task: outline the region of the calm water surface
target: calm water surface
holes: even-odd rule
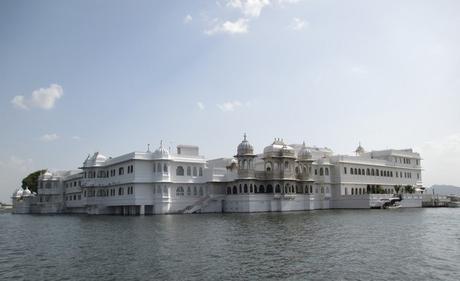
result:
[[[440,209],[368,210],[330,210],[292,213],[224,214],[194,215],[171,215],[144,217],[90,216],[0,215],[0,280],[269,280],[460,280],[460,209]]]

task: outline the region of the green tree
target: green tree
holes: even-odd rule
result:
[[[395,191],[397,195],[398,194],[400,189],[401,189],[402,186],[400,185],[395,185],[394,188]]]
[[[410,194],[415,192],[415,188],[410,185],[406,185],[404,188],[406,193],[410,193]]]
[[[38,184],[38,178],[40,175],[41,174],[45,172],[47,170],[39,170],[30,174],[22,180],[22,188],[27,188],[32,192],[37,192]]]

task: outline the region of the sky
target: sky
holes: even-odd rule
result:
[[[0,0],[0,201],[7,202],[23,177],[38,169],[74,169],[80,166],[88,154],[98,151],[107,156],[116,156],[134,151],[145,151],[148,143],[154,149],[162,141],[173,148],[178,144],[200,145],[200,153],[211,159],[233,156],[245,132],[258,153],[278,136],[288,143],[306,143],[311,146],[329,147],[337,154],[352,154],[359,142],[368,150],[412,148],[422,155],[424,185],[441,184],[460,184],[460,1],[454,1],[262,0],[175,1],[124,1],[114,0],[46,1]]]

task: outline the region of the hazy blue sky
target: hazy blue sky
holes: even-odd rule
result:
[[[171,146],[181,143],[200,145],[201,153],[209,158],[233,155],[245,131],[258,153],[276,137],[282,137],[288,142],[331,147],[336,153],[351,153],[360,141],[366,149],[413,148],[422,153],[425,185],[437,183],[460,184],[460,1],[328,1],[262,0],[240,1],[35,1],[0,0],[0,201],[6,201],[24,175],[38,168],[70,169],[80,166],[88,153],[99,151],[110,157],[136,150],[146,150],[147,143],[157,146],[161,139]]]

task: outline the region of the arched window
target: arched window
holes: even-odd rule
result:
[[[193,188],[193,195],[196,196],[197,196],[197,188],[195,185]]]
[[[156,173],[156,164],[154,164],[153,167],[153,173]]]
[[[235,185],[233,188],[233,194],[237,194],[238,192],[237,193],[237,188]]]
[[[271,162],[267,162],[266,165],[266,170],[267,172],[271,172],[272,170],[272,163]]]
[[[313,187],[314,186],[310,185],[310,194],[314,193],[313,192]]]
[[[289,169],[289,162],[287,161],[286,160],[284,164],[285,168],[285,169]]]
[[[168,168],[166,164],[164,164],[163,167],[163,171],[164,173],[168,173]]]
[[[266,193],[273,193],[273,186],[269,184],[268,186],[267,184],[267,188]],[[265,186],[262,185],[261,187],[263,188]]]
[[[157,166],[157,172],[160,173],[162,172],[162,168],[160,163],[158,163]]]
[[[187,168],[187,176],[191,176],[191,168],[189,165]]]
[[[326,166],[325,171],[325,175],[328,176],[329,174],[329,170]]]
[[[203,176],[203,170],[201,166],[199,169],[199,176]]]
[[[120,195],[120,196],[124,194],[124,188],[120,187],[118,191],[118,195]]]
[[[196,177],[197,175],[197,168],[195,167],[193,167],[193,176]]]
[[[361,169],[358,169],[358,175],[361,175]]]
[[[354,168],[354,171],[355,175],[358,175],[358,169],[356,168]]]
[[[248,188],[247,184],[244,184],[244,193],[248,193]]]
[[[354,195],[354,188],[351,188],[351,195]]]
[[[231,194],[232,192],[231,187],[227,187],[227,194]]]
[[[187,188],[187,196],[191,196],[191,189],[189,185]]]
[[[176,175],[179,176],[184,176],[184,168],[182,166],[178,166],[176,169]]]
[[[259,188],[259,193],[265,193],[265,189],[264,185],[260,185]]]
[[[281,193],[280,185],[278,183],[275,188],[275,193]]]
[[[250,193],[254,193],[253,185],[251,183],[250,186]]]
[[[182,196],[184,195],[184,191],[183,187],[179,186],[178,188],[177,186],[176,192],[176,196]]]
[[[379,176],[379,171],[380,170],[376,169],[376,176]]]
[[[242,162],[242,168],[245,169],[247,168],[247,162],[248,161],[244,160]]]
[[[298,175],[300,172],[299,167],[296,167],[295,169],[295,173]]]
[[[375,174],[375,170],[373,169],[371,169],[371,176],[374,176]]]
[[[352,167],[350,170],[350,174],[353,175],[354,173],[354,171]],[[346,168],[345,167],[345,169],[346,169]]]
[[[203,187],[201,186],[200,185],[199,191],[199,195],[202,196],[204,195],[203,191]]]
[[[321,177],[322,176],[324,175],[324,171],[322,167],[321,167],[319,171]]]
[[[370,169],[368,168],[367,167],[366,174],[367,175],[369,176],[370,174]]]

